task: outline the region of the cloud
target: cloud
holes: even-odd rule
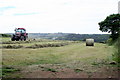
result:
[[[14,6],[8,6],[4,7],[0,7],[0,11],[2,11],[7,10],[13,8],[17,8]]]
[[[31,15],[40,14],[38,13],[17,13],[12,15],[17,16],[27,15]]]
[[[11,9],[17,8],[14,6],[7,6],[5,7],[0,7],[0,15],[3,15],[4,11]]]
[[[15,27],[25,27],[28,31],[29,32],[69,32],[74,33],[72,32],[79,33],[100,33],[98,23],[99,22],[105,19],[106,17],[107,16],[114,13],[117,13],[117,8],[118,0],[1,0],[2,2],[0,5],[2,9],[4,7],[3,11],[0,17],[1,21],[0,27],[4,29],[0,29],[0,32],[11,32],[13,31]],[[7,8],[10,7],[11,5],[11,8]],[[13,5],[13,9],[12,7]],[[9,7],[6,7],[7,6]]]

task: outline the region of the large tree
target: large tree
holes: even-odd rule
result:
[[[109,16],[107,16],[105,20],[100,22],[101,23],[98,23],[100,27],[99,30],[103,31],[101,32],[106,32],[111,33],[111,36],[109,36],[113,39],[111,40],[116,40],[117,39],[119,35],[120,25],[120,14],[113,14]]]

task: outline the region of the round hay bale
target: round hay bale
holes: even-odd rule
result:
[[[94,39],[86,39],[86,46],[94,46]]]

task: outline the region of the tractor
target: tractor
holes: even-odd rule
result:
[[[13,41],[17,41],[21,40],[22,41],[26,41],[26,40],[28,37],[28,33],[26,33],[26,29],[24,28],[16,28],[15,31],[15,35],[14,33],[11,39]]]

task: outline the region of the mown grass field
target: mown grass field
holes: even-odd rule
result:
[[[8,49],[6,48],[2,49],[2,62],[4,70],[3,71],[4,74],[3,77],[20,77],[43,78],[43,77],[47,78],[51,77],[56,78],[62,78],[60,77],[67,78],[74,77],[74,78],[78,77],[83,78],[95,77],[95,74],[97,78],[102,77],[106,78],[110,76],[111,77],[115,77],[117,76],[116,73],[117,72],[114,65],[110,65],[109,62],[113,60],[111,58],[114,51],[114,47],[112,46],[108,46],[107,44],[95,43],[95,46],[86,46],[85,42],[81,42],[65,41],[50,41],[35,42],[35,41],[31,43],[21,43],[20,45],[27,46],[29,46],[35,44],[39,44],[52,43],[50,44],[57,43],[64,43],[69,42],[69,44],[64,46],[54,47],[36,48],[35,49],[31,48],[26,48],[12,49]],[[8,70],[8,66],[9,67],[13,68],[13,71],[8,72],[6,70],[6,66]],[[12,44],[2,44],[5,45],[14,45]],[[20,44],[13,44],[15,45],[19,45]],[[4,72],[5,70],[6,72]],[[97,76],[96,74],[97,72]],[[47,75],[44,75],[45,74]]]

